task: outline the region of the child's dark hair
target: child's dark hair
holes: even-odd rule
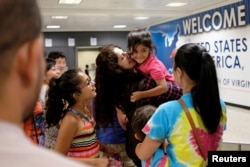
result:
[[[130,32],[127,37],[127,46],[129,54],[131,54],[135,51],[137,46],[140,44],[142,44],[147,47],[150,48],[151,51],[155,51],[156,53],[156,48],[154,44],[153,43],[151,35],[149,31],[148,30],[144,30],[142,29],[140,30],[135,30]]]
[[[219,124],[222,114],[220,101],[218,83],[215,65],[212,58],[205,48],[197,44],[189,43],[182,46],[178,49],[174,59],[174,71],[178,67],[186,72],[190,79],[197,82],[197,85],[191,89],[194,106],[196,110],[200,115],[203,121],[205,126],[210,133],[215,132]]]
[[[136,134],[143,140],[145,137],[146,136],[142,131],[143,128],[151,117],[155,111],[156,109],[157,108],[151,105],[145,105],[140,107],[135,110],[131,120],[131,126],[135,134]]]
[[[46,58],[45,62],[46,60],[46,72],[47,72],[54,66],[55,66],[56,63],[54,59],[50,58]]]
[[[49,86],[48,94],[48,98],[46,104],[46,122],[49,128],[51,126],[57,125],[62,118],[63,118],[67,111],[65,107],[67,102],[67,106],[70,107],[75,104],[75,100],[73,96],[74,93],[82,91],[80,89],[81,79],[79,73],[83,71],[82,70],[77,68],[75,69],[71,69],[62,74],[61,78],[56,79],[52,79]]]

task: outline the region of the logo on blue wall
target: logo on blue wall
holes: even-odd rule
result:
[[[166,67],[171,74],[172,72],[173,60],[173,56],[176,51],[176,45],[178,41],[179,36],[186,36],[212,31],[218,31],[222,29],[228,29],[245,26],[250,23],[250,0],[243,0],[233,4],[203,12],[201,13],[192,15],[179,19],[157,25],[147,28],[151,32],[153,41],[156,46],[157,50],[156,56],[161,60]]]
[[[175,30],[167,32],[156,30],[152,27],[148,30],[151,32],[152,38],[153,41],[157,49],[156,55],[158,58],[158,59],[162,61],[162,62],[166,67],[169,72],[170,73],[172,74],[173,73],[172,69],[173,63],[173,57],[176,51],[176,43],[177,45],[180,30],[179,26],[176,26]]]

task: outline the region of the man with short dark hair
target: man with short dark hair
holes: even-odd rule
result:
[[[54,51],[53,51],[49,53],[48,58],[54,59],[56,63],[56,66],[60,72],[59,76],[60,76],[67,70],[67,66],[66,57],[62,52]]]
[[[77,163],[65,157],[35,145],[26,137],[22,129],[21,124],[31,115],[37,101],[43,78],[45,69],[43,54],[43,38],[41,34],[41,21],[39,9],[35,0],[0,0],[0,54],[0,80],[1,82],[0,91],[0,160],[1,166],[6,167],[45,167],[49,166],[58,167],[75,167],[88,166],[86,165]]]

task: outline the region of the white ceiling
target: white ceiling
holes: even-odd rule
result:
[[[236,2],[241,0],[178,0],[178,2],[184,2],[189,3],[185,6],[176,8],[165,6],[171,2],[177,2],[177,0],[84,0],[78,5],[59,5],[57,0],[37,0],[42,13],[43,23],[43,32],[55,32],[62,31],[60,32],[79,31],[130,31],[134,29],[143,28],[160,23],[197,13],[207,10],[226,5]],[[64,20],[59,20],[51,19],[51,16],[57,16],[59,15],[68,16],[68,19]],[[118,24],[124,24],[128,27],[124,29],[114,29],[113,26]],[[59,29],[46,29],[46,25],[59,25],[62,27]],[[134,18],[139,16],[146,16],[150,18],[146,20],[134,20]]]

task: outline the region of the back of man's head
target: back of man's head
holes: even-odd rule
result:
[[[34,39],[40,35],[41,29],[41,19],[39,10],[37,4],[36,0],[0,0],[0,24],[1,22],[0,31],[0,79],[5,75],[3,74],[8,74],[12,63],[12,59],[14,55],[18,48],[28,41]]]

